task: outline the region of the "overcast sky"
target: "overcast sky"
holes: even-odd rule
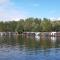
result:
[[[54,19],[55,18],[60,19],[60,0],[0,0],[0,21],[6,21],[11,20],[9,21],[14,20],[18,20],[22,18],[33,17],[43,18],[44,17]]]

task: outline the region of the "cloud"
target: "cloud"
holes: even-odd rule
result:
[[[60,20],[60,17],[59,17],[57,18],[56,19],[56,20]]]
[[[52,20],[53,20],[57,19],[54,17],[49,18]]]
[[[10,0],[0,0],[0,5],[4,5],[10,2]]]
[[[13,9],[7,10],[9,11],[5,10],[0,11],[0,21],[3,21],[1,20],[6,21],[11,20],[9,21],[14,20],[18,21],[17,20],[27,17],[26,16],[25,12],[26,14],[26,12],[22,11],[12,8]]]
[[[49,19],[53,20],[52,21],[60,20],[60,17],[53,17]]]
[[[11,20],[18,20],[25,17],[23,14],[24,13],[20,13],[22,12],[15,10],[13,10],[8,12],[6,11],[1,11],[0,14],[0,20],[6,21]]]
[[[5,21],[18,20],[26,17],[27,12],[22,10],[22,9],[19,8],[21,7],[17,8],[12,1],[11,3],[11,1],[12,0],[1,0],[0,3],[0,21]]]

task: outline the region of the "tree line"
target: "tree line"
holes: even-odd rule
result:
[[[16,32],[20,33],[27,32],[47,32],[56,31],[56,32],[60,31],[60,21],[56,20],[55,21],[45,18],[41,19],[37,18],[29,18],[25,19],[21,19],[18,21],[10,21],[4,22],[0,22],[0,32]]]

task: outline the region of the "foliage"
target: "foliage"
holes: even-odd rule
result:
[[[12,21],[4,22],[0,22],[0,32],[18,32],[19,34],[25,32],[47,32],[56,31],[60,31],[60,21],[56,20],[57,21],[53,21],[49,19],[45,18],[41,19],[35,18],[28,18],[26,19],[21,19],[18,21]]]

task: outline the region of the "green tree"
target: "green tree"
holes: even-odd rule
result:
[[[16,30],[19,34],[24,32],[24,26],[23,28],[24,24],[23,25],[24,21],[22,18],[21,20],[17,22],[17,26],[15,32]]]
[[[41,23],[41,27],[42,31],[47,32],[53,31],[52,30],[52,25],[50,20],[45,18],[44,18],[42,22]]]

